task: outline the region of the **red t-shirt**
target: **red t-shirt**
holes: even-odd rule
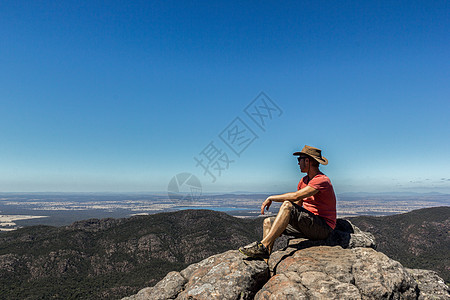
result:
[[[303,177],[300,181],[298,185],[298,190],[299,190],[307,186],[309,186],[319,191],[314,195],[303,199],[303,207],[309,211],[323,218],[330,227],[334,229],[336,225],[336,199],[333,187],[329,178],[322,173],[318,173],[313,179],[309,180],[308,176]]]

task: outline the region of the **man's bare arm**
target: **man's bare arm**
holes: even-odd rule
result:
[[[273,201],[278,202],[290,201],[291,202],[296,202],[300,201],[305,198],[315,195],[319,191],[309,186],[307,186],[295,192],[293,192],[277,195],[269,196],[263,203],[261,207],[261,214],[264,214],[264,209],[268,210],[270,206]],[[299,204],[301,207],[301,202]]]

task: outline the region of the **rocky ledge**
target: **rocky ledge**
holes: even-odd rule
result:
[[[273,252],[267,265],[264,261],[248,259],[235,250],[212,256],[179,272],[171,272],[153,287],[143,289],[137,294],[123,299],[129,300],[160,299],[240,299],[450,299],[450,290],[440,278],[433,271],[406,269],[398,262],[375,250],[375,239],[370,233],[363,232],[346,220],[340,219],[333,234],[326,241],[311,241],[303,239],[290,239],[283,249]]]

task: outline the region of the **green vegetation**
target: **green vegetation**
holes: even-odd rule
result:
[[[223,213],[203,210],[188,210],[179,212],[158,214],[147,216],[138,216],[126,219],[89,220],[78,222],[66,227],[33,226],[0,235],[0,275],[0,299],[116,299],[135,293],[140,289],[153,285],[172,270],[180,270],[193,263],[215,254],[231,249],[235,249],[243,244],[258,239],[261,235],[261,218],[252,220],[235,218]]]

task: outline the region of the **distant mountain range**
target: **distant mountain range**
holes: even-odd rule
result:
[[[217,253],[232,249],[262,238],[262,218],[248,219],[235,218],[224,213],[206,210],[185,210],[181,211],[120,219],[94,219],[77,222],[65,227],[33,226],[10,232],[0,234],[0,299],[66,299],[70,298],[89,299],[114,299],[135,293],[141,288],[155,284],[171,270],[180,270],[193,263]],[[439,275],[449,281],[449,253],[450,207],[435,207],[410,212],[406,214],[383,217],[358,217],[350,220],[362,229],[372,232],[377,238],[378,249],[408,267],[432,269],[437,271]]]

